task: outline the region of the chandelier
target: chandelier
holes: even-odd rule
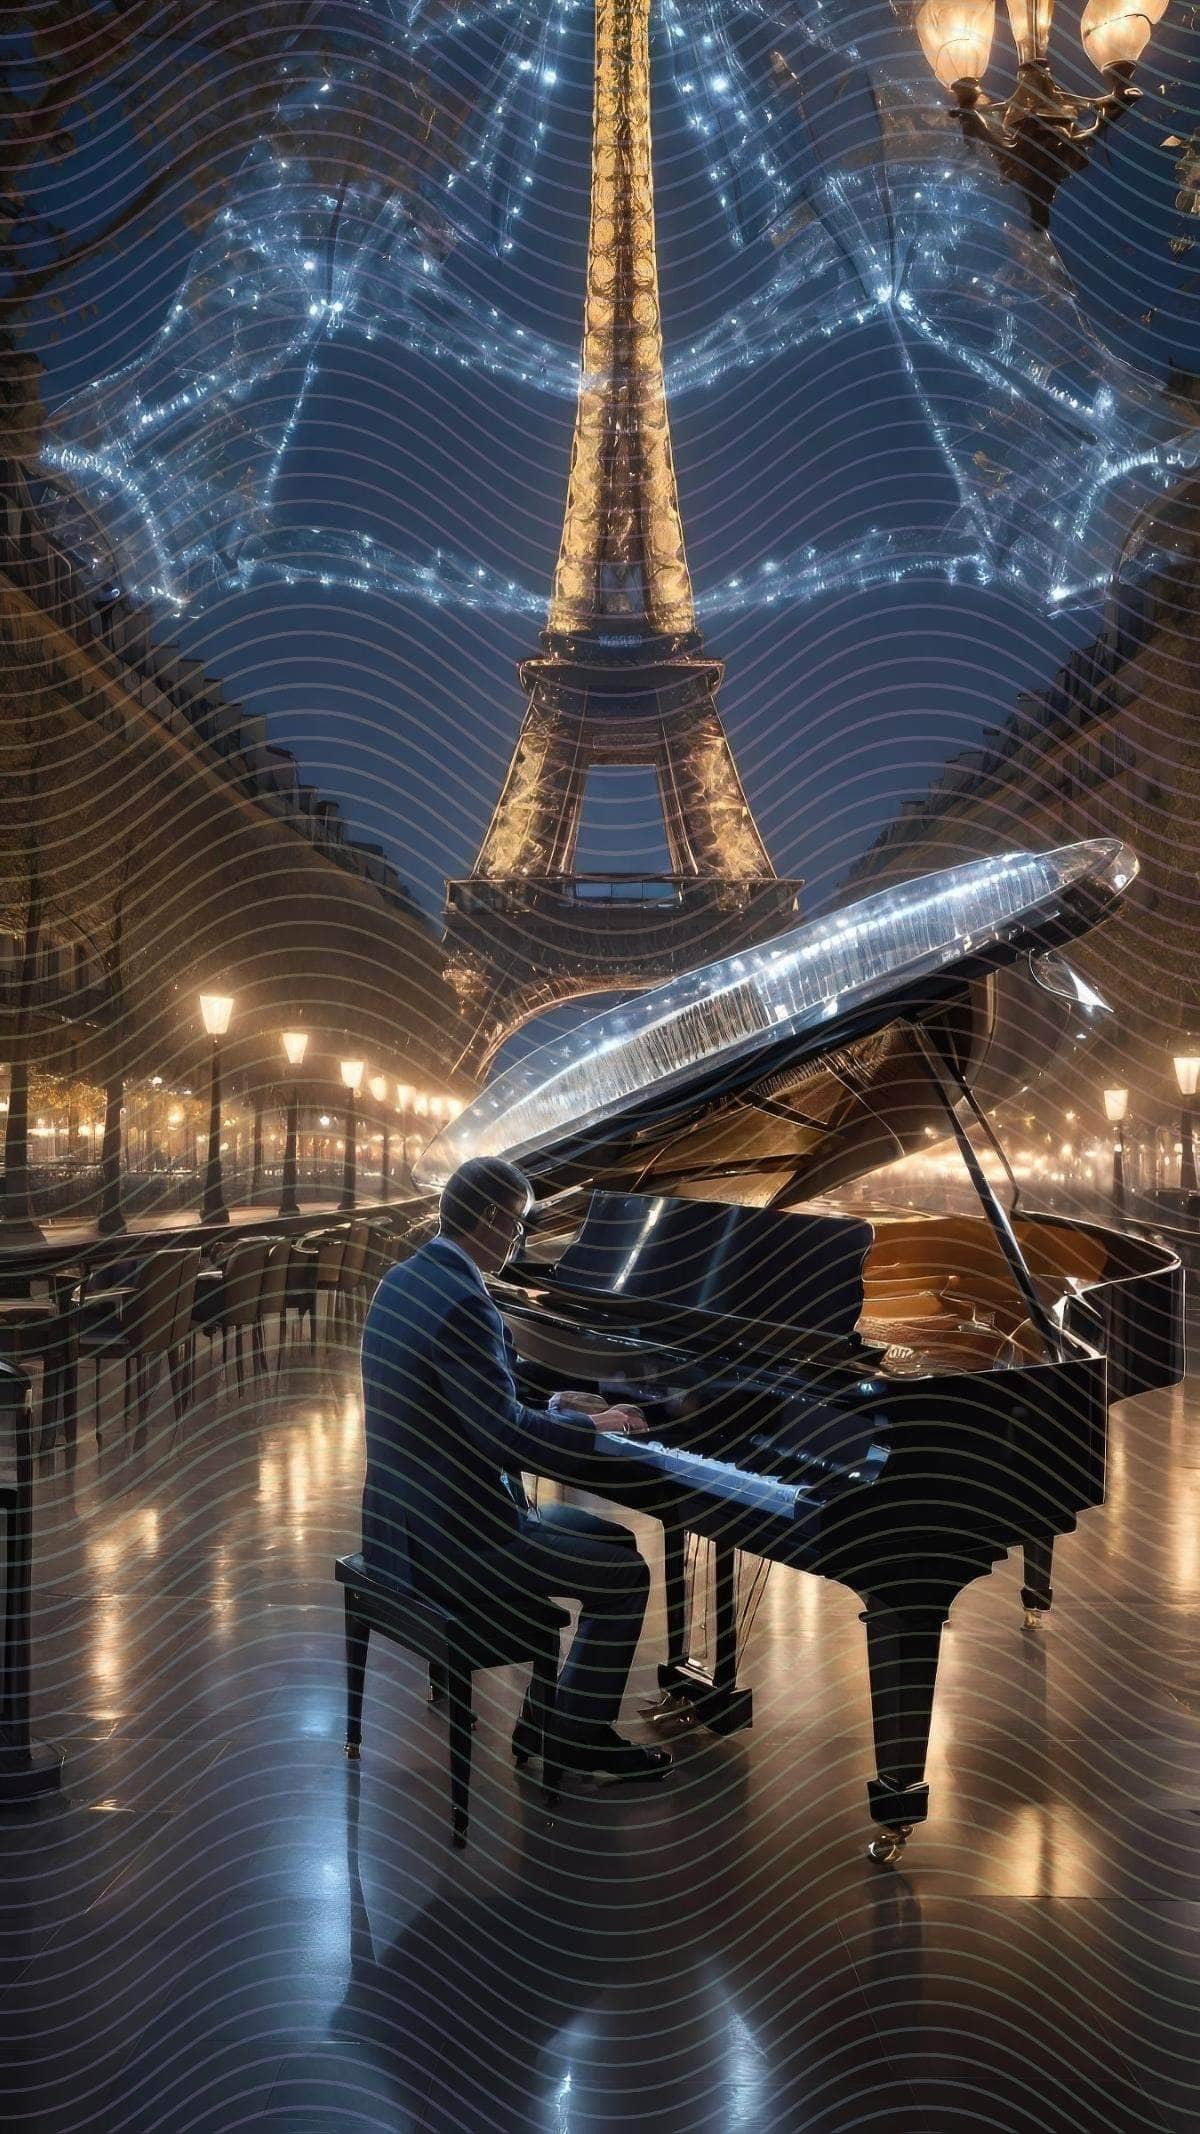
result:
[[[1007,98],[993,99],[982,88],[995,30],[996,0],[919,0],[914,21],[923,52],[938,81],[951,93],[965,136],[985,142],[995,154],[1003,175],[1021,185],[1035,226],[1046,227],[1057,186],[1066,174],[1086,167],[1092,142],[1142,93],[1131,85],[1135,66],[1166,9],[1167,0],[1086,0],[1078,25],[1084,50],[1108,86],[1102,94],[1084,97],[1061,90],[1051,72],[1048,55],[1054,0],[1006,0],[1019,63],[1016,84]]]

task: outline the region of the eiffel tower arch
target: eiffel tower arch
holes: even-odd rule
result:
[[[572,998],[650,986],[700,962],[736,952],[793,923],[800,882],[777,877],[746,800],[716,703],[723,665],[706,652],[696,622],[676,485],[664,382],[651,163],[648,0],[596,0],[591,209],[581,375],[563,531],[546,629],[538,653],[520,666],[528,707],[497,805],[470,875],[447,885],[445,945],[450,976],[471,1033],[460,1065],[481,1075],[504,1040],[532,1016]],[[591,772],[604,767],[640,768],[656,775],[670,870],[662,875],[579,874],[576,858],[584,791]]]

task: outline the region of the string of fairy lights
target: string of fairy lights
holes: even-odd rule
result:
[[[568,402],[578,386],[577,350],[536,332],[495,295],[521,251],[530,200],[565,151],[557,117],[568,56],[577,73],[591,33],[591,0],[500,0],[452,9],[416,4],[365,9],[377,47],[319,65],[298,60],[281,104],[290,152],[266,140],[248,157],[235,193],[199,245],[149,348],[57,409],[45,458],[61,531],[100,578],[170,613],[196,612],[214,597],[268,581],[513,614],[541,614],[546,591],[460,552],[407,553],[357,531],[291,523],[279,502],[282,474],[331,339],[353,333],[459,374]],[[703,617],[925,576],[1006,586],[1043,613],[1092,602],[1110,579],[1129,522],[1200,462],[1200,430],[1166,401],[1158,384],[1108,350],[1080,312],[1049,235],[1031,228],[1015,191],[933,102],[908,38],[872,35],[869,67],[859,53],[853,0],[809,0],[803,13],[778,0],[660,0],[652,19],[656,101],[674,98],[697,140],[725,243],[755,271],[738,277],[738,298],[698,337],[669,351],[668,390],[678,406],[774,364],[882,327],[946,483],[913,527],[868,526],[831,544],[798,543],[698,592]],[[333,187],[325,154],[340,121],[362,133],[364,77],[416,66],[471,97],[467,120],[416,193],[372,178],[371,142],[359,139],[351,178]]]

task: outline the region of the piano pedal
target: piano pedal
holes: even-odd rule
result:
[[[639,1707],[640,1715],[655,1725],[672,1722],[684,1726],[695,1725],[697,1717],[695,1707],[690,1697],[682,1691],[667,1691],[656,1701]]]
[[[892,1865],[898,1861],[903,1853],[914,1827],[911,1823],[881,1827],[867,1847],[869,1857],[878,1864]]]
[[[1023,1629],[1027,1632],[1036,1632],[1043,1628],[1043,1614],[1041,1610],[1036,1608],[1025,1608],[1023,1619]]]

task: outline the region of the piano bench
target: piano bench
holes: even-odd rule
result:
[[[428,1599],[409,1586],[374,1572],[359,1553],[336,1560],[335,1575],[344,1589],[347,1669],[346,1755],[356,1761],[362,1742],[362,1709],[369,1641],[372,1630],[425,1661],[445,1688],[449,1716],[451,1829],[454,1846],[465,1846],[468,1828],[473,1726],[471,1683],[475,1671],[528,1662],[532,1665],[529,1699],[530,1716],[542,1746],[544,1794],[551,1803],[556,1797],[560,1772],[552,1747],[553,1701],[558,1670],[560,1632],[571,1620],[566,1610],[530,1596],[519,1612],[497,1604],[487,1612],[451,1610]]]

